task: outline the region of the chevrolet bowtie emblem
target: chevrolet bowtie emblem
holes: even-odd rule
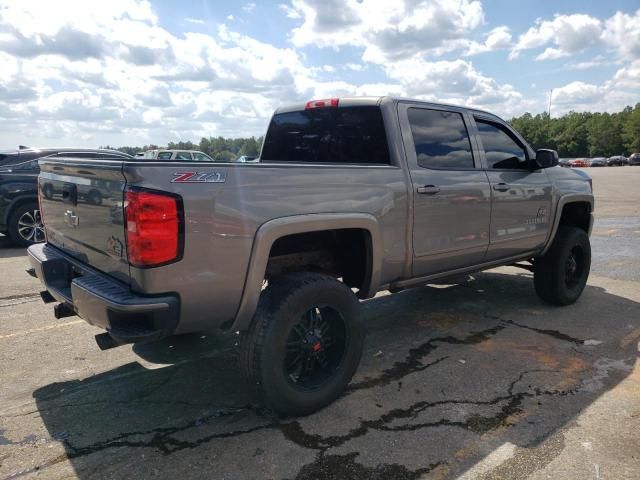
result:
[[[74,228],[78,227],[79,223],[79,218],[75,213],[73,210],[67,209],[64,215],[65,223],[71,227]]]

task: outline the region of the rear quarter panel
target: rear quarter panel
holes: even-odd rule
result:
[[[278,218],[319,213],[366,213],[374,216],[379,223],[383,243],[380,280],[384,283],[401,276],[405,266],[405,232],[408,205],[404,171],[399,166],[348,166],[272,164],[152,163],[125,163],[124,171],[128,184],[177,193],[183,197],[185,213],[185,233],[184,256],[180,262],[153,269],[130,268],[132,289],[146,293],[178,292],[181,298],[181,320],[177,332],[198,331],[220,326],[235,317],[243,292],[254,239],[258,228],[266,222]],[[190,171],[218,173],[226,179],[223,183],[171,183],[177,174]]]

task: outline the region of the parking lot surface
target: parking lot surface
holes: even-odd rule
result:
[[[235,366],[236,336],[210,333],[172,338],[155,344],[122,347],[101,353],[92,338],[98,331],[75,316],[55,321],[51,305],[41,303],[39,282],[24,273],[28,263],[23,249],[12,248],[0,238],[0,479],[33,478],[328,479],[548,479],[640,479],[640,370],[637,363],[640,330],[640,167],[587,169],[594,179],[597,219],[592,236],[593,266],[588,286],[578,304],[562,308],[546,306],[536,297],[529,272],[504,267],[468,276],[451,285],[430,285],[391,295],[383,294],[363,304],[369,331],[362,363],[347,393],[331,406],[309,417],[278,421],[259,408],[254,388],[243,380]]]

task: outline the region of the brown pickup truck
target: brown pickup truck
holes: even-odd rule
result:
[[[158,339],[169,335],[215,329],[242,332],[241,368],[260,385],[266,403],[280,415],[301,415],[315,411],[335,399],[348,384],[359,363],[366,329],[358,303],[382,290],[396,291],[440,278],[515,263],[533,270],[535,290],[544,301],[559,305],[569,305],[580,297],[589,273],[593,198],[590,178],[582,172],[559,168],[557,154],[550,150],[533,151],[516,131],[495,115],[479,110],[410,100],[375,97],[318,100],[279,109],[271,119],[259,159],[253,163],[190,162],[48,158],[40,161],[39,191],[47,242],[28,248],[32,266],[46,288],[42,298],[56,303],[56,316],[77,315],[106,332],[95,336],[101,348]]]

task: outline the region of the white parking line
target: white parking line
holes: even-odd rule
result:
[[[4,339],[11,338],[28,335],[32,333],[35,333],[43,331],[65,327],[74,325],[86,322],[83,320],[76,320],[73,321],[37,328],[27,330],[10,334],[0,335],[0,340]]]

